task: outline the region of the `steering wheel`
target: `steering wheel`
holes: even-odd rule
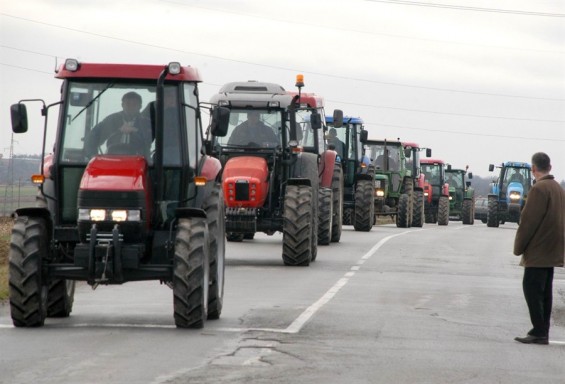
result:
[[[145,155],[145,141],[142,135],[138,132],[133,132],[126,134],[119,131],[109,137],[106,142],[106,154],[129,155]]]

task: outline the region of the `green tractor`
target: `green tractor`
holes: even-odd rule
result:
[[[454,169],[448,164],[445,172],[446,176],[446,180],[449,185],[449,206],[450,220],[461,220],[463,224],[474,225],[474,190],[471,186],[471,181],[464,178],[472,179],[473,175],[472,172],[467,172],[468,166],[464,169]]]
[[[366,152],[375,168],[375,178],[376,182],[374,199],[375,207],[375,216],[384,216],[389,215],[395,217],[397,227],[422,227],[424,223],[424,177],[420,171],[420,148],[418,144],[397,141],[379,140],[369,140],[366,144]],[[426,153],[427,158],[431,156],[431,149],[427,148]]]

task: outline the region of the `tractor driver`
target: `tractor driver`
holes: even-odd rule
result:
[[[228,141],[228,145],[241,145],[245,146],[250,145],[254,146],[275,147],[280,144],[276,135],[270,127],[260,121],[260,111],[249,111],[247,114],[247,120],[235,127]]]
[[[327,135],[327,139],[328,145],[333,145],[335,149],[335,150],[340,157],[343,158],[343,156],[345,145],[337,136],[337,132],[335,128],[331,128],[328,133]]]
[[[150,120],[140,113],[142,102],[141,96],[137,93],[132,91],[123,95],[121,104],[122,111],[111,114],[94,127],[85,138],[85,154],[89,158],[99,153],[98,148],[106,142],[107,154],[138,154],[148,157],[150,144],[152,139]]]

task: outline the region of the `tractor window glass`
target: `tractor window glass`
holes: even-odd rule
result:
[[[189,161],[191,165],[195,167],[198,162],[199,153],[197,149],[201,147],[201,136],[200,127],[197,116],[198,100],[196,93],[196,86],[193,84],[183,83],[184,102],[185,106],[183,109],[186,122],[186,137],[188,141]]]
[[[151,164],[150,149],[152,138],[152,123],[147,111],[155,95],[153,86],[133,86],[129,84],[107,83],[70,83],[65,103],[65,116],[63,125],[61,147],[59,153],[61,163],[85,163],[93,156],[98,154],[139,155],[146,157],[147,161]]]
[[[300,138],[300,145],[303,147],[309,147],[314,148],[316,141],[315,143],[316,138],[313,130],[311,126],[310,121],[311,110],[298,110],[296,114],[296,121],[299,134]]]
[[[430,184],[435,185],[439,185],[440,181],[440,172],[439,167],[438,165],[430,164],[423,164],[422,167],[422,171],[425,175],[425,178]]]
[[[282,121],[282,115],[280,110],[237,109],[231,109],[228,130],[226,136],[222,137],[218,137],[216,143],[221,146],[240,147],[274,148],[281,145]]]

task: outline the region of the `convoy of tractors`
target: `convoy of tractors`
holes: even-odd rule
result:
[[[175,325],[180,328],[201,328],[208,319],[219,319],[223,305],[226,242],[251,241],[257,232],[282,234],[282,262],[289,266],[308,266],[316,260],[318,246],[339,242],[343,225],[352,225],[356,231],[370,231],[380,218],[392,217],[399,228],[421,227],[426,223],[448,224],[450,219],[474,225],[474,196],[471,173],[431,157],[431,150],[412,142],[369,138],[362,118],[345,116],[339,109],[326,116],[323,96],[302,92],[305,80],[298,74],[293,92],[273,83],[252,81],[225,83],[207,104],[199,100],[198,84],[202,81],[197,69],[175,63],[160,65],[96,64],[67,59],[54,76],[62,80],[61,101],[46,105],[42,100],[23,100],[11,107],[12,129],[15,134],[28,131],[27,110],[28,103],[40,101],[45,119],[42,164],[38,174],[31,178],[38,188],[35,206],[15,210],[9,257],[10,310],[15,327],[41,327],[47,317],[68,317],[73,309],[75,281],[84,281],[93,287],[154,279],[172,288]],[[529,163],[507,162],[500,165],[500,175],[489,191],[487,225],[494,228],[506,222],[518,222],[532,181]],[[47,126],[53,109],[57,127],[55,146],[47,146]],[[210,121],[203,121],[203,109],[210,113]]]

